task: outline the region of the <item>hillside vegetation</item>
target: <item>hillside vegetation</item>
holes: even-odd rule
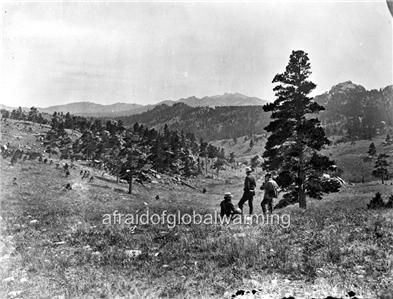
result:
[[[170,129],[176,129],[194,133],[197,138],[202,138],[209,141],[223,139],[237,138],[247,135],[265,133],[264,129],[270,120],[270,114],[263,111],[262,106],[229,106],[212,108],[200,107],[190,107],[194,105],[192,101],[185,101],[174,105],[159,105],[152,109],[143,113],[119,118],[125,125],[130,126],[136,122],[144,124],[150,127],[161,128],[166,122]],[[371,139],[379,134],[386,133],[386,128],[393,126],[393,86],[388,86],[380,90],[367,90],[362,86],[348,81],[333,86],[330,91],[315,97],[315,101],[325,107],[325,111],[321,112],[319,116],[328,136],[339,135],[349,140]]]
[[[329,156],[335,161],[338,168],[342,170],[341,177],[346,181],[352,183],[358,183],[363,180],[366,182],[374,181],[376,178],[371,175],[374,168],[377,155],[370,158],[368,154],[368,150],[371,143],[375,143],[377,154],[384,153],[389,155],[387,160],[390,163],[389,172],[393,174],[393,144],[387,145],[385,143],[386,136],[375,136],[372,140],[358,140],[354,142],[347,141],[345,142],[340,141],[341,136],[331,136],[332,145],[322,151]],[[251,136],[243,136],[238,138],[234,141],[233,139],[225,139],[212,142],[214,146],[224,149],[225,153],[229,154],[233,152],[236,161],[243,163],[250,164],[251,159],[257,155],[262,156],[266,141],[266,135],[255,135]],[[253,146],[250,146],[251,139]]]
[[[169,129],[187,132],[191,132],[198,137],[208,141],[231,138],[251,134],[260,134],[264,132],[264,127],[269,123],[269,115],[263,111],[262,106],[227,106],[211,108],[212,107],[191,107],[183,103],[179,103],[172,106],[160,105],[149,111],[144,113],[127,117],[117,118],[123,122],[125,126],[130,126],[136,122],[144,124],[150,127],[161,128],[167,123]]]
[[[307,211],[301,211],[296,207],[289,207],[279,211],[280,220],[286,215],[290,215],[290,222],[277,222],[273,225],[255,224],[179,224],[172,228],[165,224],[103,224],[103,215],[115,213],[132,214],[174,212],[213,215],[217,211],[224,192],[232,191],[236,203],[242,194],[243,169],[223,171],[219,179],[195,178],[192,184],[198,186],[198,190],[171,183],[156,183],[136,184],[132,195],[127,194],[127,185],[117,184],[114,176],[101,176],[101,171],[76,161],[69,177],[57,163],[71,161],[54,158],[53,164],[23,159],[11,166],[9,157],[0,161],[2,177],[0,258],[2,266],[0,270],[0,298],[72,297],[133,298],[155,298],[159,297],[180,298],[230,298],[234,295],[248,292],[258,298],[280,298],[292,296],[296,298],[325,298],[329,295],[341,298],[352,292],[359,298],[386,298],[393,278],[393,219],[392,210],[367,210],[366,206],[376,191],[381,192],[385,200],[393,191],[389,181],[386,185],[373,182],[348,186],[338,193],[327,195],[321,201],[311,200]],[[3,139],[13,145],[29,146],[38,151],[45,148],[31,136],[46,132],[50,129],[36,124],[17,122],[1,127]],[[81,179],[80,170],[90,170],[95,177],[93,182]],[[199,192],[202,186],[208,188],[206,193]],[[72,190],[65,190],[65,184],[71,184]],[[259,203],[261,196],[258,192],[255,202]]]
[[[368,139],[372,138],[380,133],[385,132],[387,126],[393,126],[393,86],[388,86],[379,90],[366,90],[363,86],[354,84],[350,80],[333,86],[330,91],[314,98],[317,102],[324,106],[326,110],[320,114],[320,118],[328,134],[346,136],[351,140]]]

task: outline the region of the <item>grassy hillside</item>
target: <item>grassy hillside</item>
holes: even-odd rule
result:
[[[232,191],[235,204],[241,196],[243,170],[228,170],[221,173],[220,179],[197,178],[189,183],[198,186],[198,190],[160,180],[144,185],[136,184],[132,196],[126,193],[126,185],[116,184],[114,178],[109,176],[101,177],[101,172],[77,163],[67,178],[62,168],[33,161],[18,162],[12,167],[8,160],[0,159],[2,197],[1,195],[0,298],[79,298],[83,297],[118,298],[229,298],[238,291],[254,291],[257,298],[282,298],[289,295],[298,298],[325,298],[329,295],[343,297],[351,290],[361,298],[374,298],[390,287],[393,276],[393,210],[366,210],[366,205],[376,191],[381,192],[385,198],[393,192],[392,187],[375,182],[346,186],[341,192],[327,196],[321,201],[310,200],[308,211],[301,211],[296,207],[288,207],[278,212],[281,222],[252,224],[179,224],[173,227],[166,223],[152,224],[103,223],[104,215],[118,212],[123,214],[164,213],[198,213],[205,216],[215,214],[225,191]],[[79,172],[87,168],[96,176],[92,183],[80,179]],[[6,128],[2,127],[2,136],[8,136],[10,142],[22,141],[11,138]],[[255,200],[256,213],[260,213],[260,193]],[[63,190],[67,183],[71,184],[72,190]],[[207,194],[199,191],[202,187],[207,187]],[[17,184],[13,184],[15,176]]]
[[[366,163],[364,160],[368,155],[367,153],[370,143],[374,142],[377,150],[377,154],[382,153],[386,153],[390,156],[388,160],[390,163],[390,172],[393,173],[393,145],[385,146],[383,144],[386,136],[378,136],[371,140],[361,140],[357,141],[353,144],[349,142],[334,144],[338,137],[330,139],[334,142],[324,152],[336,161],[337,166],[344,170],[342,177],[349,182],[361,182],[363,176],[366,183],[377,179],[371,175],[374,168],[376,157]],[[265,135],[256,135],[253,137],[254,141],[254,146],[250,149],[250,137],[247,136],[239,137],[236,143],[231,139],[220,140],[212,142],[212,144],[218,147],[224,148],[226,154],[228,155],[232,152],[235,152],[236,161],[243,162],[249,162],[252,157],[258,154],[262,156],[266,140]]]

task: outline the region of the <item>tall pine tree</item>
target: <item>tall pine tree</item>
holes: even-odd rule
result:
[[[382,153],[380,155],[379,153],[377,160],[375,164],[375,167],[372,173],[373,175],[374,176],[381,179],[382,184],[384,184],[385,179],[387,179],[389,175],[388,169],[389,163],[386,158],[390,157],[386,154]]]
[[[371,156],[375,156],[376,154],[376,148],[374,143],[373,142],[369,145],[368,154]]]
[[[329,158],[318,153],[322,148],[330,143],[326,136],[318,118],[314,116],[325,109],[308,96],[317,85],[308,80],[311,73],[309,59],[306,52],[300,51],[292,51],[289,62],[284,73],[275,75],[273,82],[279,84],[273,89],[277,98],[273,103],[265,104],[264,112],[271,112],[271,123],[264,129],[271,133],[267,141],[263,156],[265,160],[263,166],[265,170],[274,171],[278,173],[277,183],[286,191],[292,202],[298,202],[301,208],[306,208],[306,195],[316,198],[320,198],[323,191],[320,178],[324,171],[334,164]]]

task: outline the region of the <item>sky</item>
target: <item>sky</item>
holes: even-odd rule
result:
[[[79,101],[89,101],[102,104],[109,104],[119,102],[147,104],[193,96],[201,97],[236,92],[270,101],[274,100],[272,80],[275,74],[283,72],[288,62],[291,51],[301,49],[309,54],[312,73],[311,79],[317,86],[314,95],[328,91],[335,84],[349,80],[370,89],[384,87],[393,83],[392,42],[392,18],[384,0],[364,1],[293,1],[205,2],[11,2],[1,5],[0,70],[0,103],[8,106],[43,107]]]

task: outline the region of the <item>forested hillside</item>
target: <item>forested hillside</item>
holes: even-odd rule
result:
[[[333,86],[330,91],[314,98],[318,103],[325,107],[325,111],[320,113],[320,118],[325,129],[328,135],[340,135],[355,140],[366,139],[370,139],[379,134],[384,133],[388,127],[393,125],[393,86],[388,86],[379,90],[366,90],[363,86],[354,84],[350,80]]]
[[[270,115],[263,111],[263,106],[237,106],[207,107],[191,107],[184,103],[177,103],[171,106],[165,104],[159,105],[152,109],[140,114],[116,118],[123,122],[126,126],[130,126],[137,122],[156,128],[161,128],[166,124],[173,130],[181,130],[194,133],[197,137],[201,137],[209,141],[214,140],[236,138],[242,136],[265,133],[264,128],[268,122]],[[370,139],[379,134],[384,134],[393,124],[393,86],[389,86],[379,90],[367,90],[362,86],[348,81],[333,86],[330,91],[315,97],[314,100],[326,108],[319,116],[328,136],[337,135],[353,140]]]
[[[160,105],[149,111],[141,114],[118,118],[123,122],[125,126],[130,126],[137,122],[151,127],[160,128],[167,124],[169,129],[187,132],[191,132],[199,138],[202,138],[208,141],[222,139],[228,139],[246,135],[259,134],[264,133],[264,128],[269,121],[269,114],[264,112],[262,106],[227,106],[211,108],[212,107],[191,107],[183,103],[179,103],[172,106]]]
[[[206,106],[190,106],[181,101],[187,101],[194,105],[190,99],[194,98],[180,99],[179,102],[158,105],[148,111],[138,114],[116,117],[115,119],[123,123],[124,127],[130,127],[137,123],[159,130],[166,124],[170,130],[176,130],[194,134],[196,138],[202,138],[207,141],[237,138],[243,136],[251,136],[255,134],[266,134],[265,128],[270,118],[270,114],[263,111],[262,105],[237,106],[224,106],[208,107],[206,98],[198,99],[198,103],[206,103]],[[315,101],[326,108],[318,116],[328,136],[341,136],[345,140],[354,140],[371,139],[377,135],[389,133],[393,125],[393,86],[388,86],[379,90],[367,90],[362,86],[348,81],[333,86],[330,91],[314,97]],[[21,107],[10,112],[1,108],[3,117],[10,117],[14,119],[36,121],[42,117],[37,108],[31,107],[30,111],[24,113]],[[72,115],[65,113],[65,121],[69,123]],[[103,122],[114,118],[112,117],[101,117]],[[51,117],[45,117],[47,122]],[[221,100],[223,96],[217,98]],[[211,97],[212,101],[216,97]]]
[[[57,156],[61,159],[82,160],[87,160],[114,175],[128,179],[132,173],[137,173],[143,169],[153,169],[162,173],[182,175],[187,177],[199,174],[206,170],[208,165],[218,172],[226,162],[225,151],[206,142],[202,139],[197,140],[194,134],[170,129],[166,124],[161,131],[137,123],[126,129],[121,121],[108,120],[104,122],[99,119],[89,119],[79,116],[54,112],[50,122],[51,128],[42,139],[46,154]],[[45,120],[40,118],[33,118],[20,110],[20,114],[2,115],[5,119],[17,116],[16,120],[29,120],[40,123],[49,123]],[[23,153],[15,147],[7,150],[13,161],[17,161]],[[36,153],[41,157],[41,153]]]

